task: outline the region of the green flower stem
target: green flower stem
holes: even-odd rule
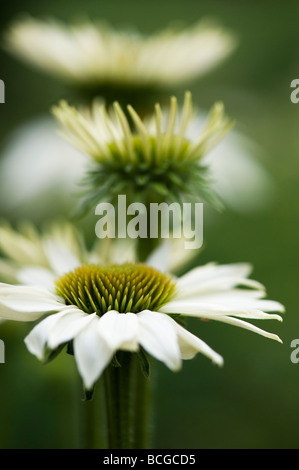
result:
[[[92,400],[82,402],[80,404],[82,408],[81,411],[81,445],[80,447],[86,449],[96,449],[99,445],[98,437],[97,435],[96,416],[97,406],[96,408],[97,401],[94,397]]]
[[[149,393],[147,389],[149,380],[143,377],[136,355],[128,352],[120,351],[117,358],[121,366],[109,365],[104,374],[104,385],[106,398],[108,445],[108,449],[129,449],[148,448],[148,441],[149,433],[148,420],[149,416],[147,403],[149,398]]]
[[[75,444],[75,448],[86,449],[104,449],[106,446],[105,417],[105,410],[103,404],[104,392],[102,387],[98,387],[91,399],[87,399],[86,394],[82,387],[82,382],[78,380],[78,386],[76,390],[75,397],[76,422],[75,427],[76,431],[75,436],[76,441]]]
[[[138,370],[136,372],[136,387],[137,395],[136,393],[135,412],[135,426],[134,430],[135,446],[136,449],[147,449],[151,448],[151,436],[152,426],[151,422],[152,408],[152,381],[145,377],[137,363]]]

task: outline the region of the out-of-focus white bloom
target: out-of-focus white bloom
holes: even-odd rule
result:
[[[29,217],[33,215],[47,218],[50,214],[57,215],[74,208],[74,196],[78,190],[78,184],[86,167],[86,160],[82,154],[63,140],[58,134],[55,120],[48,116],[42,116],[19,127],[8,138],[0,156],[0,205],[4,213],[11,213],[17,217]]]
[[[265,152],[253,141],[235,128],[234,127],[228,134],[218,145],[210,150],[205,157],[204,162],[209,166],[212,177],[212,184],[227,208],[240,213],[244,213],[252,214],[265,211],[275,199],[275,184],[269,173],[259,160]],[[206,120],[206,114],[200,110],[194,118],[188,130],[187,137],[192,138],[198,134],[199,129],[204,127]]]
[[[192,26],[181,29],[168,28],[146,37],[134,31],[118,31],[103,22],[85,22],[75,25],[66,25],[56,20],[42,21],[27,17],[12,24],[5,34],[5,47],[17,56],[37,67],[72,84],[83,86],[99,86],[104,85],[137,87],[168,87],[180,84],[205,74],[231,53],[235,46],[236,41],[232,34],[215,24],[206,21],[202,21]]]
[[[174,320],[179,316],[189,316],[218,321],[240,327],[277,341],[281,341],[277,335],[267,332],[247,321],[253,319],[264,320],[269,319],[282,320],[281,315],[265,312],[283,312],[284,308],[280,303],[265,299],[265,290],[261,284],[248,278],[252,268],[247,264],[217,265],[212,263],[193,269],[179,278],[158,270],[164,261],[160,253],[158,266],[130,262],[102,265],[101,254],[93,251],[93,263],[86,262],[91,256],[77,242],[72,230],[62,227],[61,231],[38,240],[34,231],[29,238],[12,232],[10,228],[2,228],[2,234],[7,236],[2,248],[6,249],[7,263],[20,264],[15,273],[18,285],[0,283],[0,318],[18,321],[30,321],[40,320],[25,339],[28,350],[42,361],[72,341],[75,360],[86,389],[91,389],[118,349],[137,353],[141,348],[173,370],[179,370],[183,359],[192,359],[199,351],[217,364],[222,366],[223,358],[201,340]],[[29,250],[36,265],[26,264],[26,259],[30,261]],[[99,254],[98,263],[94,258]]]

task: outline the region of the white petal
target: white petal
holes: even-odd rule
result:
[[[185,244],[187,239],[180,236],[179,238],[171,238],[163,241],[150,255],[146,261],[146,264],[162,272],[169,272],[174,273],[188,264],[192,259],[195,255],[195,250],[190,250],[185,248]]]
[[[1,304],[11,309],[19,312],[30,313],[39,312],[41,313],[58,311],[66,307],[59,298],[45,289],[28,286],[16,286],[0,283],[0,306]],[[3,316],[1,313],[1,305],[0,307],[0,317]]]
[[[222,317],[217,318],[213,318],[213,320],[216,320],[225,323],[243,328],[261,335],[270,339],[272,339],[282,343],[282,340],[276,335],[268,332],[249,323],[239,319],[230,317],[220,316]]]
[[[110,311],[101,317],[97,325],[98,331],[101,336],[106,342],[112,350],[123,349],[133,351],[138,350],[138,320],[136,314],[130,313],[123,314],[116,311]]]
[[[249,299],[237,302],[224,300],[223,302],[203,302],[200,297],[197,299],[171,301],[160,309],[161,312],[169,314],[179,314],[204,318],[216,319],[224,315],[229,315],[247,318],[258,319],[274,319],[282,321],[282,316],[275,314],[268,314],[261,310],[260,307],[276,307],[277,311],[283,308],[280,303],[271,302],[268,306],[266,302],[263,306],[261,299],[256,304]]]
[[[275,199],[275,185],[271,175],[261,164],[262,158],[259,157],[262,151],[255,143],[240,133],[233,130],[223,140],[204,157],[204,162],[210,169],[215,189],[228,208],[243,214],[262,213],[269,208]],[[203,120],[205,116],[198,116],[199,119]],[[195,131],[196,133],[196,122],[194,122]]]
[[[39,287],[44,287],[48,289],[53,288],[55,280],[54,274],[49,270],[45,268],[32,266],[33,267],[27,267],[20,269],[17,273],[16,278],[21,284],[34,286]]]
[[[32,226],[26,228],[28,232],[24,234],[19,232],[15,232],[10,226],[1,224],[0,227],[0,247],[2,252],[9,258],[14,261],[19,265],[26,265],[30,264],[45,265],[46,259],[39,241],[39,235]],[[6,193],[5,202],[8,199]],[[1,185],[1,190],[3,190],[3,185]],[[18,192],[14,188],[14,193]],[[29,231],[31,232],[29,236]]]
[[[146,310],[136,314],[139,321],[139,332],[138,336],[140,345],[150,354],[157,359],[165,363],[171,370],[178,370],[181,366],[181,359],[176,330],[170,318],[162,313]]]
[[[59,276],[63,274],[73,270],[82,264],[75,254],[70,251],[67,247],[55,242],[49,238],[49,239],[44,242],[44,246],[47,257],[50,265],[55,273]]]
[[[247,278],[252,269],[249,264],[243,263],[219,266],[212,263],[201,267],[194,268],[177,281],[177,298],[181,298],[204,294],[210,292],[225,291],[239,285],[250,287],[264,291],[264,287],[258,282]]]
[[[1,152],[0,167],[0,197],[6,209],[10,210],[20,218],[24,218],[24,212],[29,214],[36,213],[45,216],[45,211],[52,216],[59,210],[59,214],[68,209],[73,208],[73,199],[69,196],[77,189],[77,183],[81,178],[86,165],[86,160],[85,156],[65,142],[58,134],[55,120],[47,113],[23,124],[8,136],[7,144]],[[60,202],[62,209],[56,207],[54,212],[53,201],[49,196],[55,193],[55,200]],[[29,253],[24,251],[24,256],[27,260],[26,265],[30,258]]]
[[[112,358],[114,351],[101,337],[98,332],[98,324],[100,319],[98,317],[94,317],[87,327],[78,334],[74,340],[74,352],[77,365],[80,374],[83,380],[86,389],[91,389],[94,384],[101,374]]]
[[[151,253],[146,262],[147,265],[152,267],[155,269],[159,270],[161,272],[167,272],[170,270],[171,264],[171,248],[169,240],[167,240],[162,243]]]
[[[51,328],[48,332],[48,344],[49,348],[54,349],[61,344],[65,343],[76,337],[82,329],[84,329],[92,320],[96,315],[96,313],[92,314],[87,314],[76,308],[72,308],[62,312],[57,321]]]
[[[203,354],[209,358],[215,363],[220,366],[223,365],[223,358],[206,344],[206,343],[191,333],[173,320],[178,336],[178,341],[180,349],[182,359],[191,359],[199,352]]]
[[[1,301],[0,304],[0,319],[3,320],[8,320],[28,322],[38,320],[43,314],[44,316],[44,312],[23,312],[11,309],[5,305],[1,304]]]
[[[80,233],[76,229],[71,223],[66,220],[61,220],[58,222],[52,222],[46,228],[45,234],[42,241],[44,244],[48,240],[52,240],[56,245],[60,245],[65,248],[78,258],[80,258],[85,251],[85,245]]]
[[[15,262],[2,259],[0,259],[0,272],[1,280],[6,283],[12,284],[16,283],[16,274],[19,268],[19,267]]]
[[[39,359],[42,360],[44,359],[44,355],[47,344],[50,329],[53,327],[58,320],[62,312],[56,314],[50,315],[36,325],[27,336],[24,341],[29,351]]]

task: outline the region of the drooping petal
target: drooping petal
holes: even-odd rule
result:
[[[181,354],[182,359],[192,359],[197,353],[201,353],[211,359],[215,363],[220,366],[224,365],[223,364],[223,358],[211,348],[202,340],[196,336],[191,333],[176,322],[172,320],[176,329],[178,337],[178,342]]]
[[[216,320],[225,323],[243,328],[256,333],[260,335],[279,342],[282,343],[282,341],[278,335],[274,334],[273,334],[262,329],[243,320],[237,318],[226,316],[222,316],[217,318],[217,317],[213,318],[213,320]]]
[[[60,345],[69,341],[77,336],[81,330],[83,330],[92,320],[96,315],[96,313],[92,314],[87,314],[76,308],[71,308],[60,313],[58,320],[51,327],[48,332],[48,339],[47,343],[49,348],[54,349]]]
[[[154,312],[147,310],[145,310],[135,315],[138,317],[139,325],[139,331],[138,336],[140,345],[150,354],[157,359],[165,363],[171,370],[178,370],[181,366],[181,357],[176,330],[171,320],[168,316],[158,312]]]
[[[94,317],[87,327],[78,334],[74,340],[74,352],[77,365],[80,374],[83,380],[86,389],[90,390],[105,368],[109,363],[113,357],[114,351],[98,333],[98,324],[100,319],[98,317]]]
[[[25,343],[29,351],[36,356],[40,361],[44,359],[46,349],[55,349],[62,344],[66,343],[72,339],[84,328],[91,322],[94,315],[88,315],[76,308],[71,308],[65,307],[65,309],[58,313],[50,315],[37,324],[25,338]]]
[[[56,314],[50,315],[38,323],[31,331],[26,337],[24,341],[27,347],[31,354],[35,355],[39,360],[43,360],[44,358],[50,330],[55,324],[58,320],[62,312]]]
[[[133,351],[138,351],[138,320],[136,315],[132,313],[123,314],[116,311],[110,311],[101,317],[97,325],[98,331],[101,337],[102,337],[112,350],[123,349]]]

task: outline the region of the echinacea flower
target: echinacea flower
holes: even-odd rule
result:
[[[1,153],[0,164],[0,198],[1,210],[3,214],[13,214],[17,217],[42,219],[55,217],[59,214],[64,214],[74,209],[74,197],[78,192],[78,187],[88,167],[86,156],[72,146],[58,135],[57,124],[51,116],[43,115],[21,126],[10,135]],[[274,185],[270,175],[260,160],[264,153],[254,142],[234,128],[229,133],[225,138],[204,157],[202,163],[209,168],[215,191],[219,196],[225,207],[240,213],[252,213],[264,211],[273,199]],[[198,135],[198,130],[204,126],[208,116],[201,110],[196,116],[187,132],[187,137],[191,140]],[[206,225],[211,222],[211,217],[205,220]]]
[[[63,126],[62,133],[71,144],[88,156],[93,165],[84,181],[88,189],[87,200],[91,203],[97,203],[104,199],[114,201],[119,194],[124,194],[130,202],[138,200],[146,204],[150,202],[193,200],[204,200],[215,205],[221,205],[215,193],[211,190],[208,169],[202,162],[205,155],[219,142],[232,126],[233,122],[225,116],[223,103],[216,103],[210,113],[205,126],[197,137],[191,140],[186,137],[186,131],[192,120],[193,114],[191,92],[186,92],[181,117],[178,113],[176,97],[171,98],[169,112],[166,119],[159,104],[156,104],[154,117],[142,120],[133,107],[128,104],[127,111],[133,123],[132,127],[124,111],[116,101],[109,113],[104,104],[95,100],[91,108],[80,111],[63,101],[53,109],[53,114]]]
[[[14,271],[18,285],[0,283],[0,317],[17,321],[39,321],[26,338],[25,342],[30,352],[43,361],[57,353],[65,346],[71,348],[86,389],[90,390],[118,351],[128,351],[137,353],[141,350],[161,361],[172,370],[179,370],[183,359],[192,359],[199,351],[220,366],[223,362],[223,358],[205,343],[182,326],[178,320],[189,316],[219,321],[244,328],[280,342],[279,337],[252,324],[246,320],[282,319],[280,315],[266,312],[283,312],[284,308],[280,303],[265,299],[265,290],[261,284],[248,278],[251,268],[248,264],[217,265],[213,263],[193,269],[179,278],[159,269],[163,264],[162,256],[158,256],[159,266],[130,262],[107,264],[98,263],[95,251],[89,259],[86,253],[80,254],[72,236],[69,251],[63,238],[55,237],[54,241],[49,238],[37,245],[37,255],[45,254],[45,259],[40,258],[44,265],[38,266],[38,257],[34,266],[26,266],[24,238],[15,237],[11,245],[15,250],[7,250],[6,255],[10,257],[14,265],[18,256],[23,257],[21,268]]]
[[[78,86],[99,88],[105,86],[136,89],[141,88],[171,87],[201,76],[213,68],[229,55],[235,47],[236,41],[232,34],[216,24],[203,21],[182,29],[170,27],[146,37],[134,31],[118,31],[103,22],[84,22],[74,25],[66,25],[56,20],[48,21],[35,20],[29,16],[13,23],[4,35],[6,49],[36,67],[71,84]]]

